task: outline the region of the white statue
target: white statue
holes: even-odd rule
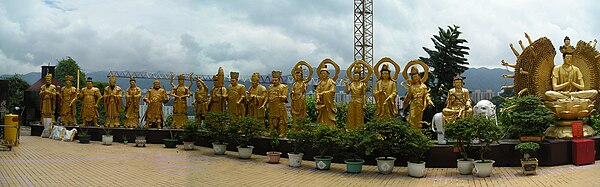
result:
[[[496,107],[491,101],[487,100],[480,100],[475,106],[473,111],[474,115],[479,115],[483,114],[487,117],[486,118],[494,120],[496,125],[499,123],[497,123],[496,112]],[[431,126],[433,131],[438,134],[437,135],[437,143],[440,144],[446,144],[447,142],[445,138],[445,130],[443,126],[443,122],[442,113],[440,112],[441,113],[436,113],[433,117]]]

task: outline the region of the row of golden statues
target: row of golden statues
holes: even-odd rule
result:
[[[267,89],[258,83],[260,75],[257,71],[251,75],[252,85],[246,90],[244,85],[238,84],[239,72],[230,72],[230,83],[225,89],[223,68],[219,68],[218,73],[213,76],[214,86],[210,91],[202,80],[189,74],[190,86],[185,86],[186,75],[177,75],[178,85],[173,84],[174,77],[171,73],[170,82],[173,88],[169,93],[162,88],[159,81],[155,80],[143,99],[149,105],[143,117],[146,122],[145,126],[161,128],[164,124],[162,105],[174,97],[173,112],[173,128],[180,128],[187,120],[187,97],[194,97],[194,110],[196,119],[203,120],[208,112],[227,112],[235,117],[248,116],[263,120],[267,117],[270,131],[277,130],[281,135],[285,132],[288,124],[286,106],[288,99],[288,87],[280,82],[282,71],[276,70],[272,71],[272,82]],[[86,87],[79,90],[72,86],[72,76],[66,77],[66,86],[59,90],[51,83],[52,75],[47,74],[46,83],[40,89],[42,118],[54,118],[54,99],[58,96],[60,105],[60,124],[75,125],[75,103],[78,98],[82,101],[81,116],[84,125],[98,126],[98,103],[103,100],[105,107],[105,127],[116,127],[120,126],[119,115],[122,98],[122,89],[116,85],[116,76],[109,76],[109,85],[104,88],[104,95],[101,94],[99,88],[93,87],[91,78],[87,79]],[[345,92],[351,95],[346,124],[346,129],[357,129],[364,121],[367,99],[367,84],[373,73],[377,78],[373,94],[376,104],[376,117],[382,119],[395,117],[399,112],[395,103],[397,95],[397,80],[400,68],[398,64],[389,58],[383,58],[373,67],[361,60],[354,61],[346,70],[347,76],[343,81],[345,85]],[[429,106],[433,106],[426,83],[429,69],[426,64],[418,60],[409,61],[402,74],[405,80],[402,84],[408,91],[403,103],[404,108],[410,106],[407,120],[413,128],[421,128],[424,109]],[[317,123],[335,126],[337,109],[334,100],[336,85],[340,68],[332,59],[325,59],[317,67],[319,80],[315,89]],[[290,70],[295,82],[291,86],[291,103],[290,111],[293,120],[307,117],[306,96],[307,87],[313,73],[313,67],[304,61],[300,61]],[[447,106],[444,110],[444,119],[453,120],[460,116],[468,115],[472,111],[468,91],[462,87],[462,77],[456,76],[455,87],[450,92]],[[136,81],[132,76],[130,86],[125,92],[125,128],[139,127],[139,104],[142,90],[136,86]],[[194,78],[198,88],[194,94],[190,91]],[[332,65],[335,71],[332,77],[327,65]],[[420,74],[417,65],[422,66],[424,72]],[[390,68],[391,64],[395,68],[394,75]],[[308,70],[309,76],[304,76],[305,70]],[[264,114],[268,108],[268,115]]]

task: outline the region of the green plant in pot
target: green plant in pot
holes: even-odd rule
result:
[[[480,140],[481,144],[480,152],[480,159],[474,162],[475,168],[475,173],[480,177],[486,177],[490,175],[493,168],[494,160],[485,160],[485,153],[490,150],[490,145],[498,141],[502,137],[503,133],[501,127],[495,125],[494,121],[481,116],[477,116],[479,123],[475,124],[474,138]]]
[[[472,144],[471,143],[475,136],[476,124],[481,123],[482,118],[466,117],[467,118],[459,119],[446,125],[445,129],[446,136],[450,139],[455,140],[454,146],[458,149],[461,158],[457,160],[457,168],[460,174],[465,175],[471,174],[474,167],[473,163],[474,159],[468,157],[468,152],[471,148]]]
[[[301,118],[293,120],[292,128],[288,129],[286,136],[288,139],[288,143],[292,144],[292,152],[288,153],[289,163],[290,167],[300,167],[301,165],[304,154],[302,151],[308,146],[309,146],[311,133],[310,132],[312,127],[308,118]]]
[[[279,137],[279,133],[275,130],[271,132],[269,138],[269,142],[271,146],[271,150],[273,151],[269,151],[266,153],[268,158],[268,163],[275,163],[273,164],[279,163],[280,158],[282,153],[278,151],[277,150],[278,147],[280,143]]]
[[[515,150],[519,151],[523,154],[523,158],[521,159],[521,163],[523,170],[523,175],[534,174],[535,176],[538,165],[538,159],[536,158],[532,158],[530,157],[530,153],[532,153],[536,151],[540,148],[539,144],[535,142],[526,142],[524,143],[520,143],[515,146]]]
[[[361,173],[363,165],[365,161],[363,158],[365,154],[371,136],[373,136],[373,133],[363,130],[351,130],[347,132],[343,131],[339,131],[339,139],[338,143],[339,150],[338,154],[343,157],[345,162],[348,173]]]
[[[78,133],[79,132],[78,136],[79,140],[79,143],[84,144],[89,144],[90,140],[91,140],[91,136],[88,132],[88,128],[86,127],[79,127]]]
[[[102,128],[105,133],[106,134],[102,135],[102,144],[105,145],[112,145],[113,139],[113,135],[109,134],[111,133],[111,129],[109,127],[103,126],[102,127]]]
[[[233,129],[237,129],[232,132],[231,136],[238,145],[237,147],[238,149],[239,157],[243,159],[248,159],[252,156],[252,151],[254,147],[249,145],[252,139],[256,138],[261,135],[261,134],[265,129],[264,125],[254,118],[250,117],[243,117],[236,120],[233,124]]]
[[[539,142],[543,140],[545,130],[555,122],[555,116],[551,111],[551,110],[544,106],[540,98],[536,96],[530,95],[529,96],[517,97],[510,101],[502,104],[502,108],[498,118],[509,138],[519,138],[523,141],[534,141]]]
[[[193,120],[189,120],[182,126],[183,130],[182,137],[184,146],[184,150],[193,150],[194,148],[194,142],[198,135],[199,134],[198,129],[198,125],[197,121]]]
[[[408,123],[394,120],[377,120],[375,121],[371,121],[365,124],[365,130],[374,133],[370,138],[366,152],[369,155],[374,153],[380,157],[376,158],[379,172],[383,174],[387,174],[391,173],[394,167],[396,158],[393,157],[403,152],[403,148],[404,148],[401,144],[402,137],[404,131],[408,130]]]
[[[212,143],[214,152],[217,155],[222,155],[225,153],[227,145],[230,139],[231,134],[238,131],[232,127],[230,115],[227,113],[223,113],[209,112],[205,120],[205,126],[206,134],[210,142]]]
[[[401,142],[405,145],[401,146],[404,147],[404,154],[408,156],[408,160],[407,164],[408,170],[409,175],[413,177],[424,177],[426,174],[426,168],[424,159],[426,154],[428,153],[432,145],[432,143],[428,137],[422,133],[419,129],[407,128],[404,132],[403,138]]]
[[[338,136],[339,130],[328,125],[320,124],[313,128],[309,131],[310,133],[310,143],[313,149],[318,150],[319,155],[314,157],[315,162],[316,166],[316,169],[321,170],[329,170],[333,157],[328,155],[336,149],[335,145],[339,138]]]
[[[168,138],[163,139],[163,142],[165,146],[165,148],[176,148],[178,140],[178,134],[177,132],[173,132],[172,125],[172,123],[165,123],[165,125],[163,128],[168,130],[169,132],[170,137]]]

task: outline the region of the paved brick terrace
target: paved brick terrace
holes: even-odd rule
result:
[[[21,144],[12,151],[0,151],[0,186],[416,186],[600,186],[600,164],[580,166],[568,165],[553,167],[543,167],[538,169],[538,176],[522,176],[518,167],[496,167],[491,177],[479,178],[472,175],[459,175],[455,168],[428,168],[428,175],[424,178],[410,178],[405,167],[396,167],[392,175],[378,175],[376,166],[364,166],[362,174],[346,174],[344,164],[333,164],[330,171],[319,171],[314,169],[314,161],[304,161],[302,168],[292,168],[287,165],[287,159],[282,159],[281,164],[268,164],[265,156],[255,155],[249,160],[237,159],[237,152],[228,152],[223,156],[214,156],[211,148],[200,147],[193,151],[183,151],[180,144],[177,149],[165,149],[163,145],[151,144],[144,148],[137,148],[132,144],[125,145],[117,142],[111,146],[105,146],[98,142],[85,145],[73,142],[64,142],[30,136],[21,136]]]

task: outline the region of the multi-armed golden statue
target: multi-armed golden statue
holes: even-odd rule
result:
[[[558,49],[562,53],[563,65],[554,66],[554,57],[556,53],[554,46],[550,40],[545,37],[543,37],[533,42],[526,33],[524,34],[530,45],[526,47],[519,41],[522,51],[521,55],[510,43],[511,49],[517,58],[517,64],[509,64],[503,60],[502,65],[516,69],[514,75],[502,75],[506,78],[514,78],[514,85],[504,87],[504,89],[515,89],[518,93],[518,95],[527,94],[535,95],[543,99],[545,104],[555,115],[558,119],[555,124],[546,130],[545,135],[549,137],[560,138],[568,138],[572,137],[572,122],[581,121],[581,118],[591,115],[595,110],[595,103],[597,96],[597,91],[600,87],[600,53],[589,43],[583,41],[579,41],[576,47],[571,45],[568,36],[564,40],[564,45]],[[584,136],[592,136],[596,132],[590,127],[585,125],[583,130]]]

